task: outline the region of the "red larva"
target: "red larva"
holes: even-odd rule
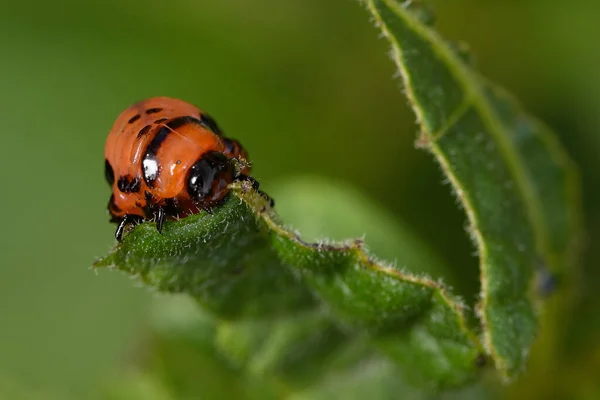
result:
[[[249,176],[250,169],[245,162],[241,170],[235,168],[234,159],[247,160],[247,153],[238,141],[225,137],[213,119],[200,109],[181,100],[164,97],[155,97],[140,102],[126,109],[116,120],[107,138],[105,149],[105,167],[106,179],[113,189],[108,207],[112,221],[119,223],[115,236],[120,241],[126,226],[148,220],[155,220],[160,233],[165,219],[179,218],[218,206],[227,197],[229,184],[235,180],[249,180],[257,190],[259,184]]]

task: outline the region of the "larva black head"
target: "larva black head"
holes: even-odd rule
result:
[[[190,168],[187,178],[187,192],[194,201],[211,206],[211,203],[217,202],[223,198],[227,192],[227,187],[233,180],[235,171],[232,162],[222,153],[216,151],[212,151],[202,155],[202,157]]]

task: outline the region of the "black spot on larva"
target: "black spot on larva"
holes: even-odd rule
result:
[[[173,131],[181,127],[191,123],[195,124],[202,125],[201,121],[195,118],[188,116],[184,116],[182,117],[178,117],[171,120],[164,126],[160,129],[153,139],[149,144],[146,150],[145,159],[155,159],[158,151],[160,147],[169,134]]]
[[[163,108],[151,108],[147,110],[144,112],[148,115],[157,113],[163,110],[161,109]]]
[[[129,176],[121,176],[117,182],[117,186],[120,191],[124,193],[139,192],[141,186],[141,182],[139,177],[132,178]]]
[[[155,119],[154,123],[157,124],[164,122],[168,120],[168,118],[161,118],[156,120]]]
[[[174,130],[181,127],[191,123],[191,124],[202,125],[200,126],[205,126],[205,124],[200,120],[194,117],[190,116],[183,116],[181,117],[177,117],[173,119],[165,125],[173,130]]]
[[[135,122],[141,118],[141,115],[138,114],[136,115],[130,119],[128,121],[129,124],[131,124]]]
[[[118,189],[122,192],[126,192],[128,188],[128,180],[126,176],[121,176],[118,181],[117,184]]]
[[[139,192],[139,191],[141,187],[141,181],[139,177],[137,175],[130,183],[129,188],[130,192],[136,193]]]
[[[112,167],[107,159],[105,159],[105,177],[108,183],[112,186],[115,180],[114,171]]]
[[[154,183],[158,177],[160,170],[160,166],[157,159],[157,154],[162,144],[173,131],[188,124],[205,125],[199,120],[190,116],[183,116],[172,119],[162,127],[160,129],[154,137],[147,147],[142,163],[144,174],[144,180],[150,188],[154,188]]]
[[[215,120],[207,114],[201,114],[200,117],[202,124],[209,128],[211,131],[218,135],[221,135],[222,133]]]
[[[151,125],[146,125],[138,132],[137,137],[140,138],[141,138],[149,132],[151,128]]]

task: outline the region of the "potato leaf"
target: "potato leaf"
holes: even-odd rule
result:
[[[392,45],[392,57],[400,71],[410,103],[416,113],[421,130],[419,144],[435,156],[451,183],[469,219],[471,232],[481,260],[481,299],[479,314],[483,327],[484,344],[499,370],[508,378],[523,369],[537,330],[535,272],[549,270],[559,275],[572,268],[579,235],[578,181],[573,165],[553,136],[541,123],[524,114],[508,96],[472,71],[463,61],[464,57],[456,53],[420,18],[419,5],[411,1],[401,4],[394,0],[365,0],[377,24]]]
[[[334,334],[340,337],[368,335],[373,348],[405,366],[415,380],[429,386],[458,385],[474,377],[482,350],[475,335],[471,333],[466,325],[462,303],[445,289],[443,285],[428,278],[410,275],[369,255],[361,241],[357,240],[342,244],[324,243],[308,243],[281,225],[263,197],[243,184],[234,184],[229,200],[210,215],[203,213],[165,224],[162,235],[157,232],[153,223],[144,223],[133,229],[109,255],[96,263],[95,267],[115,267],[140,278],[144,282],[162,291],[188,294],[225,323],[252,319],[287,318],[287,327],[292,326],[289,317],[296,316],[299,324],[305,321],[306,312],[323,310],[332,323],[326,323],[320,319],[314,323],[315,335],[300,331],[290,331],[305,342],[308,350],[300,350],[290,341],[288,331],[280,326],[280,344],[272,343],[262,346],[269,355],[252,355],[253,360],[267,360],[253,363],[268,371],[271,360],[288,360],[294,357],[289,351],[320,357],[319,352],[310,352],[310,346],[322,339],[317,330],[322,329],[329,335]],[[256,339],[256,331],[261,325],[257,322],[252,329],[248,329],[250,343]],[[232,354],[242,354],[245,349],[229,349]],[[236,339],[236,343],[243,347],[242,340]],[[227,344],[226,336],[222,336],[222,342]]]

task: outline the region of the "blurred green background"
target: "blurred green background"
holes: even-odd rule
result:
[[[417,131],[386,48],[361,5],[355,0],[253,0],[89,1],[3,1],[0,5],[0,116],[4,132],[0,155],[2,228],[0,235],[0,395],[15,390],[7,398],[88,398],[126,367],[132,346],[142,340],[149,324],[149,309],[162,300],[120,274],[102,271],[97,275],[87,267],[113,245],[113,229],[104,210],[110,193],[103,177],[104,140],[116,116],[132,103],[150,96],[164,95],[182,98],[212,113],[228,135],[239,139],[250,152],[255,174],[266,192],[276,192],[281,185],[301,175],[319,176],[361,191],[371,205],[390,215],[437,251],[450,267],[444,275],[470,303],[475,303],[478,282],[477,261],[464,230],[465,221],[431,156],[413,146]],[[550,381],[536,367],[510,390],[516,395],[544,398],[543,393],[577,393],[581,399],[600,397],[600,292],[595,288],[600,280],[600,249],[597,244],[600,231],[600,43],[600,3],[594,0],[563,1],[531,0],[526,1],[434,0],[438,29],[447,39],[469,42],[478,70],[516,94],[526,107],[554,128],[582,170],[587,241],[579,276],[576,304],[561,325],[560,340],[554,349],[558,362]],[[376,226],[364,226],[366,232],[376,231]]]

